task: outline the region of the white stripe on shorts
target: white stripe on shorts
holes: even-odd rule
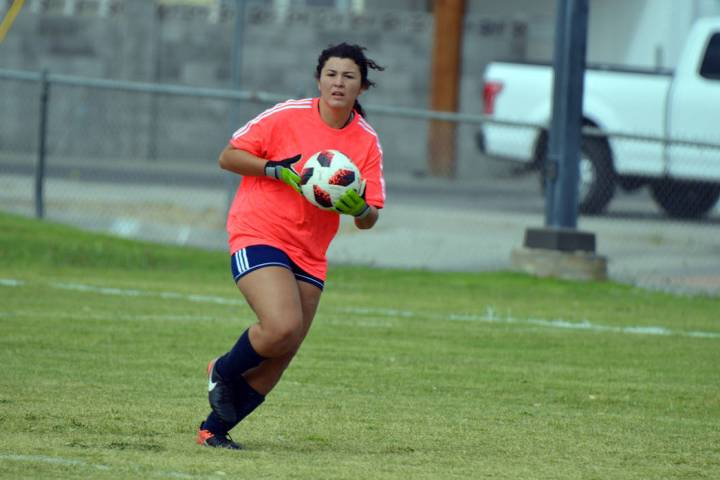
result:
[[[241,251],[242,259],[245,266],[244,270],[246,270],[249,268],[249,264],[247,256],[247,249],[245,248],[244,247]]]
[[[293,273],[296,278],[296,279],[303,280],[316,286],[322,290],[324,287],[324,283],[323,283],[312,277],[298,273]]]
[[[237,269],[239,273],[243,273],[247,268],[247,267],[243,265],[242,258],[242,254],[245,250],[244,249],[237,251],[234,255],[234,257]]]

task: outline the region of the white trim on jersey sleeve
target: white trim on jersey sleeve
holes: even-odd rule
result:
[[[376,146],[380,155],[379,167],[380,169],[380,177],[381,191],[383,202],[383,204],[387,197],[386,189],[386,185],[384,177],[384,166],[383,162],[384,154],[379,140],[379,136],[372,126],[362,117],[360,117],[358,123],[360,127],[375,138]]]
[[[248,122],[242,127],[233,133],[232,139],[235,139],[247,133],[251,127],[257,124],[276,113],[287,110],[294,109],[308,109],[312,108],[312,98],[308,99],[296,100],[290,100],[277,104],[269,109],[266,110]]]
[[[375,137],[377,147],[381,155],[383,155],[383,151],[379,140],[379,136],[372,126],[363,118],[361,116],[358,123],[361,128]]]

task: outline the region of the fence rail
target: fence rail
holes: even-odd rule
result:
[[[40,82],[46,81],[51,84],[112,90],[117,91],[147,93],[236,101],[264,103],[285,101],[292,96],[256,90],[240,90],[211,88],[96,78],[72,75],[48,73],[44,76],[42,72],[7,69],[0,69],[0,79]],[[369,112],[385,116],[421,120],[434,120],[476,125],[489,124],[548,130],[550,124],[515,120],[500,120],[485,115],[437,111],[405,107],[367,104],[364,108]],[[671,137],[618,131],[610,131],[587,126],[582,128],[582,134],[589,137],[596,137],[624,139],[661,143],[669,145],[684,145],[712,149],[720,149],[720,144],[699,139]]]
[[[211,145],[219,145],[224,137],[206,127],[207,119],[229,114],[234,105],[278,103],[290,96],[257,90],[239,90],[117,80],[22,70],[0,69],[0,80],[18,82],[23,90],[22,98],[5,98],[8,104],[27,111],[32,96],[38,99],[37,117],[27,120],[21,120],[5,133],[5,139],[12,143],[22,127],[24,136],[33,131],[26,126],[36,122],[38,132],[32,149],[27,142],[21,148],[23,159],[10,159],[12,149],[3,153],[9,155],[7,167],[27,174],[32,169],[35,216],[43,218],[45,210],[46,153],[64,156],[63,166],[68,174],[93,168],[113,167],[116,177],[122,175],[121,168],[132,168],[130,164],[115,158],[142,159],[171,158],[175,161],[199,157],[195,153],[182,157],[176,156],[194,145],[184,137],[195,135]],[[364,108],[382,123],[385,117],[404,126],[399,130],[410,132],[411,140],[391,138],[395,143],[394,159],[401,157],[403,171],[411,171],[424,148],[419,135],[429,120],[457,123],[465,138],[483,125],[500,125],[521,129],[548,130],[548,125],[521,121],[499,120],[480,114],[445,112],[403,107],[367,104]],[[687,201],[700,198],[707,206],[687,210],[687,217],[706,210],[716,194],[714,186],[661,185],[655,181],[653,196],[669,203],[671,212],[678,201],[684,209]],[[672,145],[681,145],[715,151],[720,149],[719,144],[701,140],[602,130],[594,127],[584,127],[581,132],[584,136]],[[600,213],[612,196],[613,184],[600,184],[607,192],[595,192],[595,208],[580,207],[582,213]],[[171,143],[173,148],[158,155],[158,136]],[[193,126],[187,123],[198,115],[197,102],[204,102],[203,116]],[[637,179],[619,184],[624,188],[633,189]],[[157,112],[167,104],[171,104],[172,111]],[[194,178],[208,178],[208,173],[195,173]],[[105,148],[116,136],[124,139]],[[178,163],[170,167],[176,172],[182,166]],[[153,177],[146,174],[132,174],[139,178]],[[234,190],[235,185],[228,181],[227,188]],[[209,158],[207,147],[201,157]],[[679,210],[677,216],[684,216],[686,212]],[[166,173],[152,172],[158,177]],[[178,138],[186,142],[178,145]],[[52,136],[55,142],[47,141]]]

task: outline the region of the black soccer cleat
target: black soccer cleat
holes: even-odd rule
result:
[[[202,446],[217,448],[221,448],[233,450],[238,450],[242,449],[242,446],[233,441],[228,435],[217,435],[203,428],[203,424],[201,424],[197,437],[197,443]]]
[[[234,393],[231,384],[223,379],[214,368],[217,358],[208,364],[208,395],[209,403],[212,409],[229,428],[235,425],[238,420],[234,402]]]

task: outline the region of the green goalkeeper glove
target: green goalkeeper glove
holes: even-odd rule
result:
[[[353,189],[349,189],[337,199],[333,206],[337,211],[343,214],[351,215],[357,218],[362,218],[370,213],[370,208],[363,197],[364,197],[364,192],[365,183],[364,180],[359,193]]]
[[[294,170],[293,165],[301,159],[301,154],[298,154],[289,158],[277,161],[267,161],[265,165],[265,175],[269,177],[277,179],[287,184],[300,194],[301,192],[300,183],[301,179],[300,175]]]

